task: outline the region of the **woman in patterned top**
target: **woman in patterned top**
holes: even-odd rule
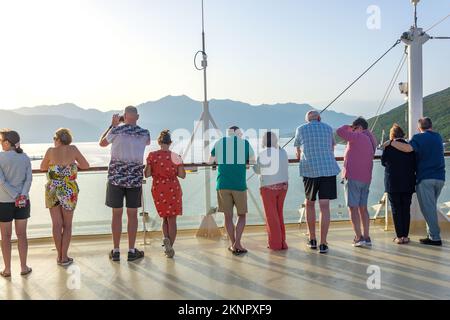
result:
[[[63,128],[56,131],[54,138],[54,147],[48,149],[40,166],[41,171],[46,171],[48,181],[45,187],[46,208],[49,208],[53,226],[52,231],[55,244],[58,255],[57,260],[57,264],[63,266],[67,266],[73,263],[73,259],[68,256],[68,251],[72,234],[72,225],[73,213],[76,207],[78,197],[79,189],[76,181],[78,168],[83,169],[88,169],[90,165],[75,145],[70,145],[72,141],[71,131]]]
[[[171,136],[169,130],[165,130],[160,133],[158,140],[160,150],[149,153],[145,170],[145,177],[153,177],[152,194],[155,206],[159,215],[163,219],[162,228],[164,239],[163,244],[165,248],[165,253],[167,257],[172,258],[175,253],[173,246],[177,232],[177,227],[176,220],[177,216],[182,215],[182,190],[178,178],[185,179],[186,173],[181,158],[178,154],[174,153],[169,150],[172,143]]]

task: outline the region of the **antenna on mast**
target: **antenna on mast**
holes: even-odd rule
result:
[[[202,0],[202,44],[203,54],[207,54],[205,52],[205,31],[204,14],[204,1]]]
[[[417,25],[418,20],[417,11],[417,6],[420,1],[421,0],[411,0],[411,2],[414,6],[414,27],[417,28],[418,24]]]
[[[201,7],[202,15],[202,50],[197,52],[196,57],[200,52],[202,55],[201,69],[197,67],[195,59],[194,58],[194,63],[197,69],[199,70],[203,70],[204,72],[204,103],[208,102],[207,95],[207,85],[206,70],[208,65],[207,60],[206,48],[205,29],[204,8],[204,0],[202,0],[201,3],[202,9]]]

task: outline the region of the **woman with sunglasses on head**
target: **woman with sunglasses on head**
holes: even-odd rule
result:
[[[30,160],[20,147],[20,137],[17,132],[6,129],[0,132],[0,140],[3,152],[0,152],[0,224],[2,244],[2,253],[5,266],[4,270],[0,272],[0,275],[7,278],[11,276],[11,248],[12,222],[15,221],[15,230],[18,242],[18,248],[21,266],[21,275],[28,275],[32,270],[27,264],[27,253],[28,249],[27,232],[27,220],[30,216],[30,211],[29,192],[32,180],[32,172]]]
[[[72,234],[72,226],[73,214],[77,204],[79,189],[76,181],[78,169],[89,169],[89,164],[76,146],[72,145],[72,135],[69,129],[61,128],[55,132],[54,141],[54,147],[49,148],[46,153],[40,167],[41,171],[46,171],[48,181],[45,188],[46,206],[50,211],[53,226],[52,231],[55,244],[58,255],[57,260],[57,264],[61,266],[67,266],[73,263],[73,259],[68,256],[68,251]]]

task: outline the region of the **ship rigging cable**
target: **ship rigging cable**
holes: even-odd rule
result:
[[[380,61],[391,51],[398,45],[402,42],[399,38],[390,48],[373,63],[359,76],[348,86],[320,112],[321,114],[324,112],[332,105],[342,96],[366,74]],[[284,148],[291,143],[295,136],[294,136],[285,144],[284,144],[282,148]]]
[[[425,33],[427,33],[431,30],[435,28],[437,26],[444,22],[446,19],[450,18],[450,14],[448,14],[448,15],[440,20],[425,31]]]
[[[393,89],[402,70],[407,58],[407,56],[406,52],[403,54],[399,64],[396,70],[395,71],[390,83],[389,84],[382,100],[381,101],[380,105],[377,110],[376,114],[376,118],[371,128],[371,131],[373,131],[377,124],[383,110],[388,100],[391,95]]]
[[[399,44],[402,42],[399,38],[394,44],[393,46],[392,46],[379,58],[370,66],[358,77],[347,87],[333,100],[319,113],[322,113],[328,109],[329,107],[343,95],[355,84],[366,74],[381,60],[392,50]]]
[[[357,82],[369,71],[383,58],[392,50],[399,44],[401,43],[401,40],[397,40],[393,46],[391,47],[355,80],[348,86],[334,99],[323,109],[320,113],[324,112]],[[391,93],[406,60],[406,53],[403,53],[400,63],[395,71],[394,75],[390,83],[380,105],[377,110],[377,113],[381,112],[385,105]],[[282,150],[288,145],[290,144],[295,137],[295,136],[282,146]],[[255,175],[255,172],[246,180],[248,181],[252,179]],[[374,125],[374,127],[377,121],[378,117]]]

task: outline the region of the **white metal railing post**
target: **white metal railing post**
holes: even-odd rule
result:
[[[385,198],[385,202],[384,200],[385,206],[385,231],[388,231],[389,217],[389,199],[386,193],[384,197]]]

